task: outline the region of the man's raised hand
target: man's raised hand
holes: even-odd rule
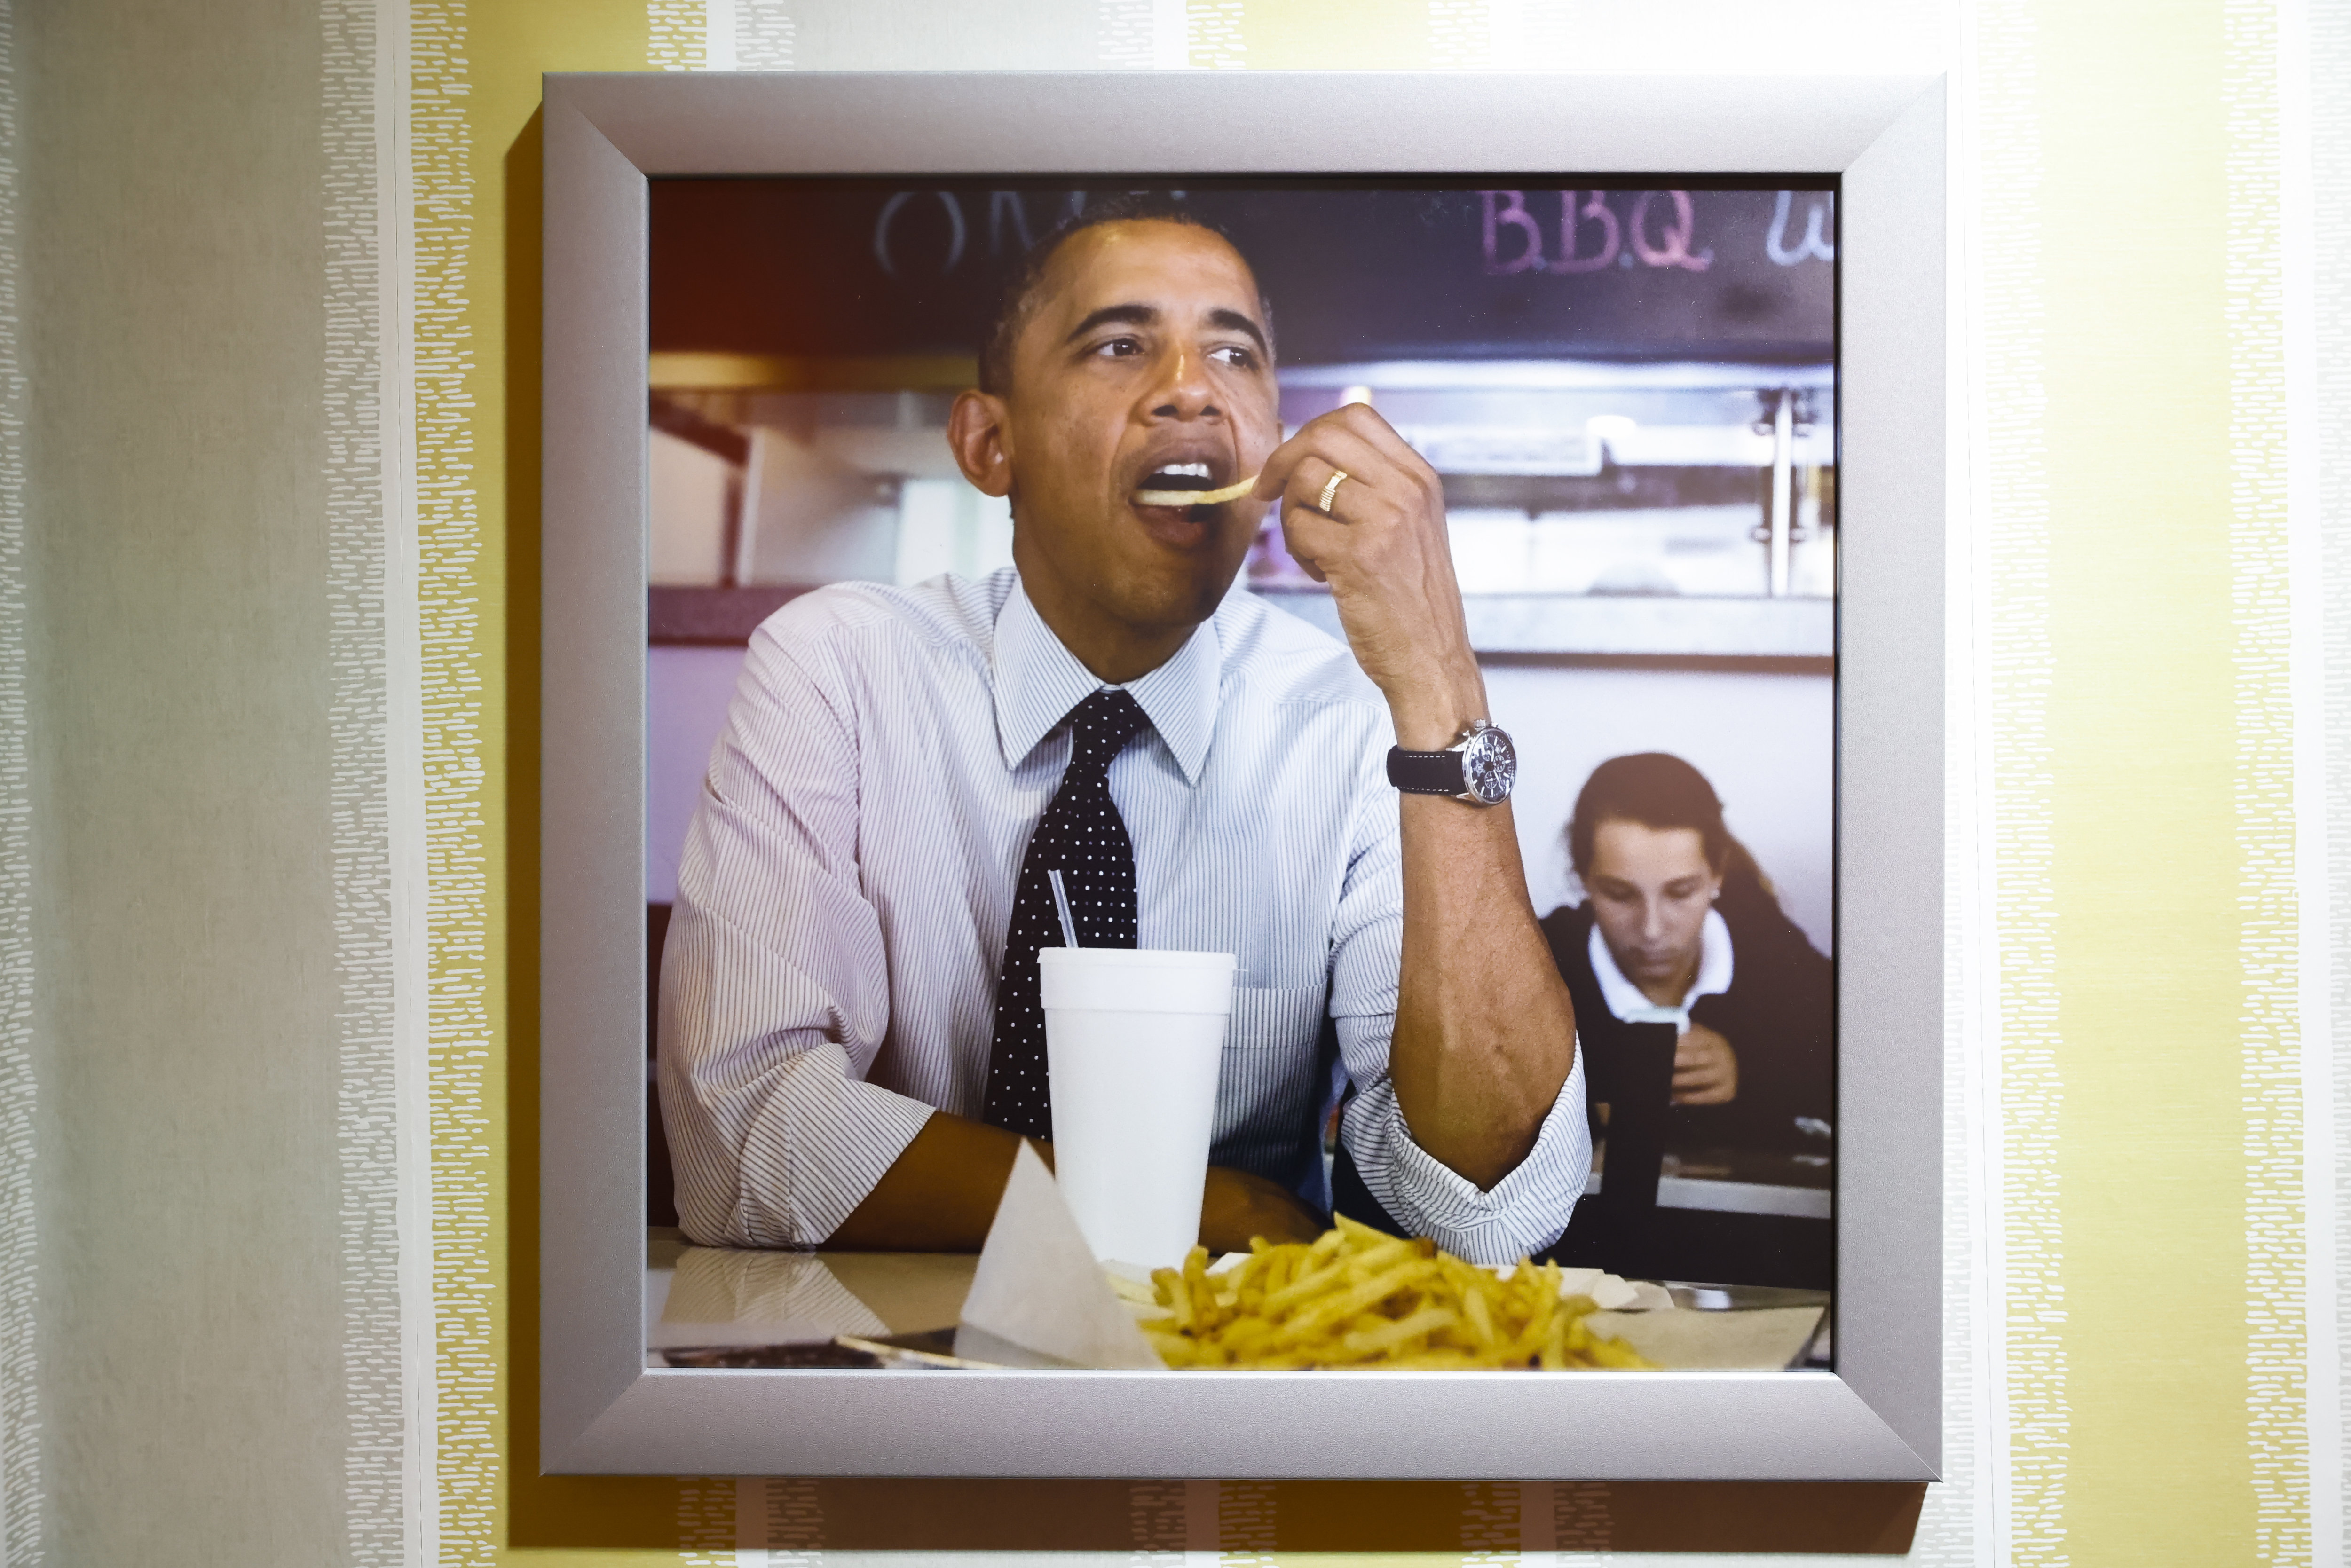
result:
[[[1286,548],[1311,577],[1330,585],[1343,629],[1359,664],[1389,699],[1403,746],[1430,750],[1451,744],[1469,719],[1486,716],[1482,685],[1470,647],[1447,531],[1441,482],[1437,473],[1370,405],[1349,404],[1315,418],[1275,451],[1260,473],[1254,494],[1262,501],[1280,497]],[[1344,473],[1325,511],[1319,505],[1333,474]]]

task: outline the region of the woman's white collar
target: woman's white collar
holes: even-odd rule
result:
[[[1664,1007],[1655,1003],[1620,971],[1595,919],[1588,936],[1588,956],[1607,1007],[1620,1021],[1630,1023],[1668,1022],[1676,1026],[1677,1032],[1687,1031],[1690,1008],[1701,998],[1727,992],[1733,980],[1734,956],[1730,933],[1718,910],[1708,909],[1702,925],[1700,962],[1696,978],[1678,1007]]]

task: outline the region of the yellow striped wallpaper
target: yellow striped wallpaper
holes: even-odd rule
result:
[[[2333,1369],[2332,1239],[2307,1231],[2313,1186],[2335,1179],[2309,1118],[2327,1103],[2324,837],[2317,782],[2316,517],[2286,480],[2314,436],[2286,371],[2308,320],[2310,190],[2296,96],[2307,17],[2279,0],[1972,0],[1951,7],[1701,6],[1705,26],[1750,30],[1760,67],[1947,69],[1954,78],[1953,1145],[1949,1197],[1950,1479],[1923,1499],[1905,1489],[935,1483],[538,1479],[533,1473],[533,766],[537,97],[542,69],[701,69],[714,35],[803,68],[890,66],[890,58],[824,55],[836,0],[413,0],[410,99],[416,200],[416,350],[432,895],[433,1123],[441,1556],[452,1563],[795,1563],[856,1548],[975,1549],[1113,1542],[1249,1561],[1597,1563],[1665,1545],[1673,1562],[1729,1563],[1771,1549],[1908,1549],[1919,1563],[2048,1565],[2341,1563],[2340,1400]],[[1682,22],[1544,0],[1187,0],[1176,66],[1259,68],[1667,68],[1740,51],[1719,36],[1681,47]],[[1099,0],[1104,63],[1130,63],[1168,0]],[[1021,48],[1019,7],[990,6]]]

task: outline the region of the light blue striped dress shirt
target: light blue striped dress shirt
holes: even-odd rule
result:
[[[794,599],[755,633],[685,846],[661,981],[659,1076],[683,1228],[705,1244],[785,1248],[820,1244],[872,1189],[935,1108],[977,1118],[985,1096],[997,981],[1022,854],[1070,758],[1065,715],[1100,684],[1044,625],[1008,568],[977,582],[946,577],[910,588],[840,584]],[[1341,643],[1237,590],[1166,664],[1126,686],[1153,722],[1112,764],[1108,784],[1135,845],[1141,946],[1235,953],[1239,973],[1219,1083],[1212,1158],[1321,1199],[1320,1126],[1342,1082],[1356,1086],[1340,1133],[1368,1187],[1398,1222],[1476,1261],[1506,1261],[1555,1240],[1583,1189],[1590,1161],[1581,1056],[1526,1160],[1483,1192],[1413,1142],[1387,1077],[1402,932],[1397,797],[1384,777],[1392,728],[1386,706]],[[1335,1023],[1336,1064],[1324,1046],[1326,1014]]]

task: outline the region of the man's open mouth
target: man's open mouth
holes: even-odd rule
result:
[[[1214,476],[1207,462],[1196,461],[1163,465],[1144,476],[1138,488],[1138,495],[1156,493],[1192,495],[1214,488]]]

